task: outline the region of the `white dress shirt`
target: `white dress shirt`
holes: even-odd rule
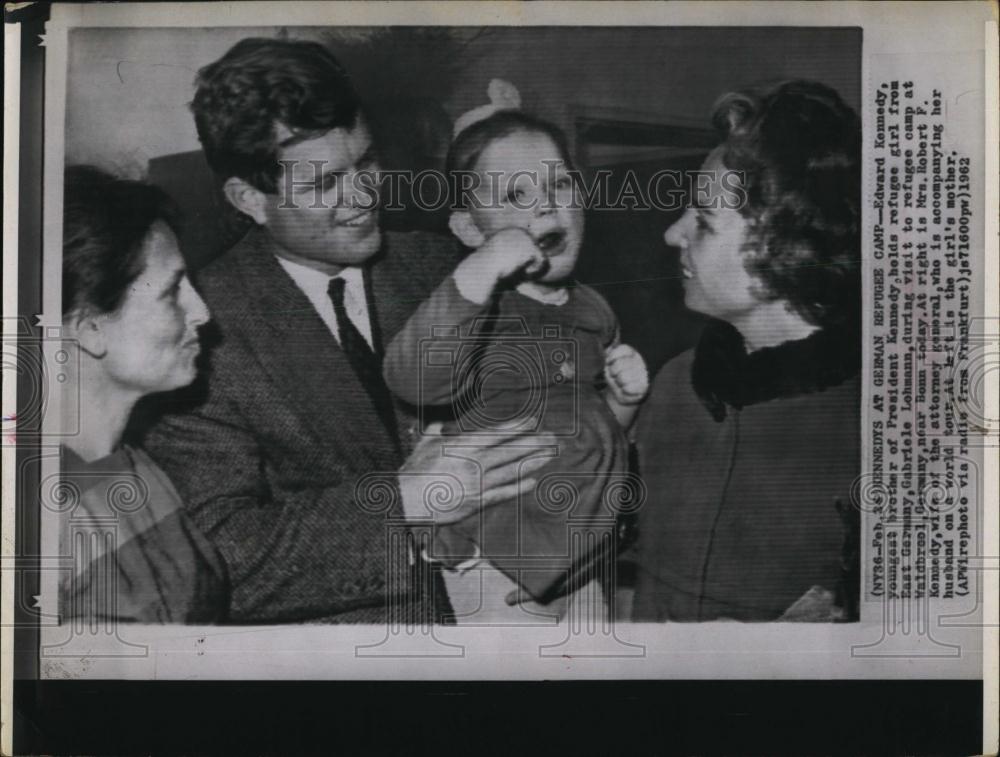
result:
[[[364,287],[363,269],[354,266],[344,267],[336,276],[332,277],[310,267],[276,256],[278,261],[308,299],[335,338],[340,343],[339,330],[333,304],[328,293],[329,283],[333,277],[345,280],[345,309],[349,318],[368,343],[374,349],[371,324]]]

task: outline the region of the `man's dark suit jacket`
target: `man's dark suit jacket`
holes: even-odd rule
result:
[[[354,486],[366,474],[383,471],[392,483],[403,458],[339,345],[307,299],[276,260],[269,235],[257,227],[227,253],[202,270],[195,281],[211,312],[218,342],[209,351],[206,369],[182,407],[173,404],[146,436],[145,447],[174,481],[191,515],[224,555],[233,585],[230,619],[236,622],[384,622],[386,618],[388,548],[398,540],[387,538],[386,518],[403,516],[397,497],[387,513],[357,505]],[[388,234],[371,269],[372,324],[387,344],[417,306],[456,264],[457,247],[445,237],[425,233]],[[439,582],[416,578],[403,566],[395,575],[420,613],[448,608]],[[405,437],[416,423],[411,413],[397,410],[399,433]]]

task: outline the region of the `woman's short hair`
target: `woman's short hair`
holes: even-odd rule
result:
[[[117,178],[92,166],[72,166],[65,171],[64,194],[62,307],[64,316],[72,312],[86,311],[109,314],[119,308],[129,286],[145,269],[143,244],[155,223],[162,220],[172,231],[177,232],[177,213],[174,204],[163,190],[147,183]]]
[[[831,87],[812,81],[789,81],[762,93],[746,92],[727,94],[716,103],[713,123],[726,136],[721,159],[726,168],[740,173],[746,200],[741,212],[752,222],[757,253],[747,260],[748,269],[763,281],[768,297],[786,301],[806,320],[821,327],[860,319],[860,160],[861,128],[858,116]]]
[[[332,53],[320,43],[298,40],[248,38],[237,43],[223,57],[199,70],[196,82],[197,91],[191,105],[199,138],[209,165],[221,180],[236,177],[267,193],[275,193],[279,175],[279,146],[276,135],[276,124],[283,124],[298,141],[315,137],[337,128],[353,128],[361,111],[360,101],[346,73]]]
[[[556,125],[548,121],[517,110],[504,110],[495,113],[482,120],[475,122],[460,132],[455,138],[449,150],[446,162],[446,171],[454,191],[456,208],[464,208],[464,196],[456,189],[461,186],[460,174],[474,171],[483,152],[494,142],[517,133],[535,133],[548,137],[555,144],[560,156],[568,168],[572,168],[572,162],[564,132]]]

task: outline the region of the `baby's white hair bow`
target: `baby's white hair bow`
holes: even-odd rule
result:
[[[493,115],[498,112],[521,109],[521,98],[517,89],[511,82],[497,78],[490,80],[487,91],[490,102],[465,112],[454,122],[453,137],[457,136],[468,127]]]

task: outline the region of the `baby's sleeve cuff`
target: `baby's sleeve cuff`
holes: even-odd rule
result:
[[[433,564],[442,563],[450,570],[463,574],[477,565],[481,559],[481,552],[477,544],[473,544],[474,550],[474,555],[455,565],[448,565],[446,560],[433,557],[428,553],[426,547],[421,550],[421,557],[425,562]]]

